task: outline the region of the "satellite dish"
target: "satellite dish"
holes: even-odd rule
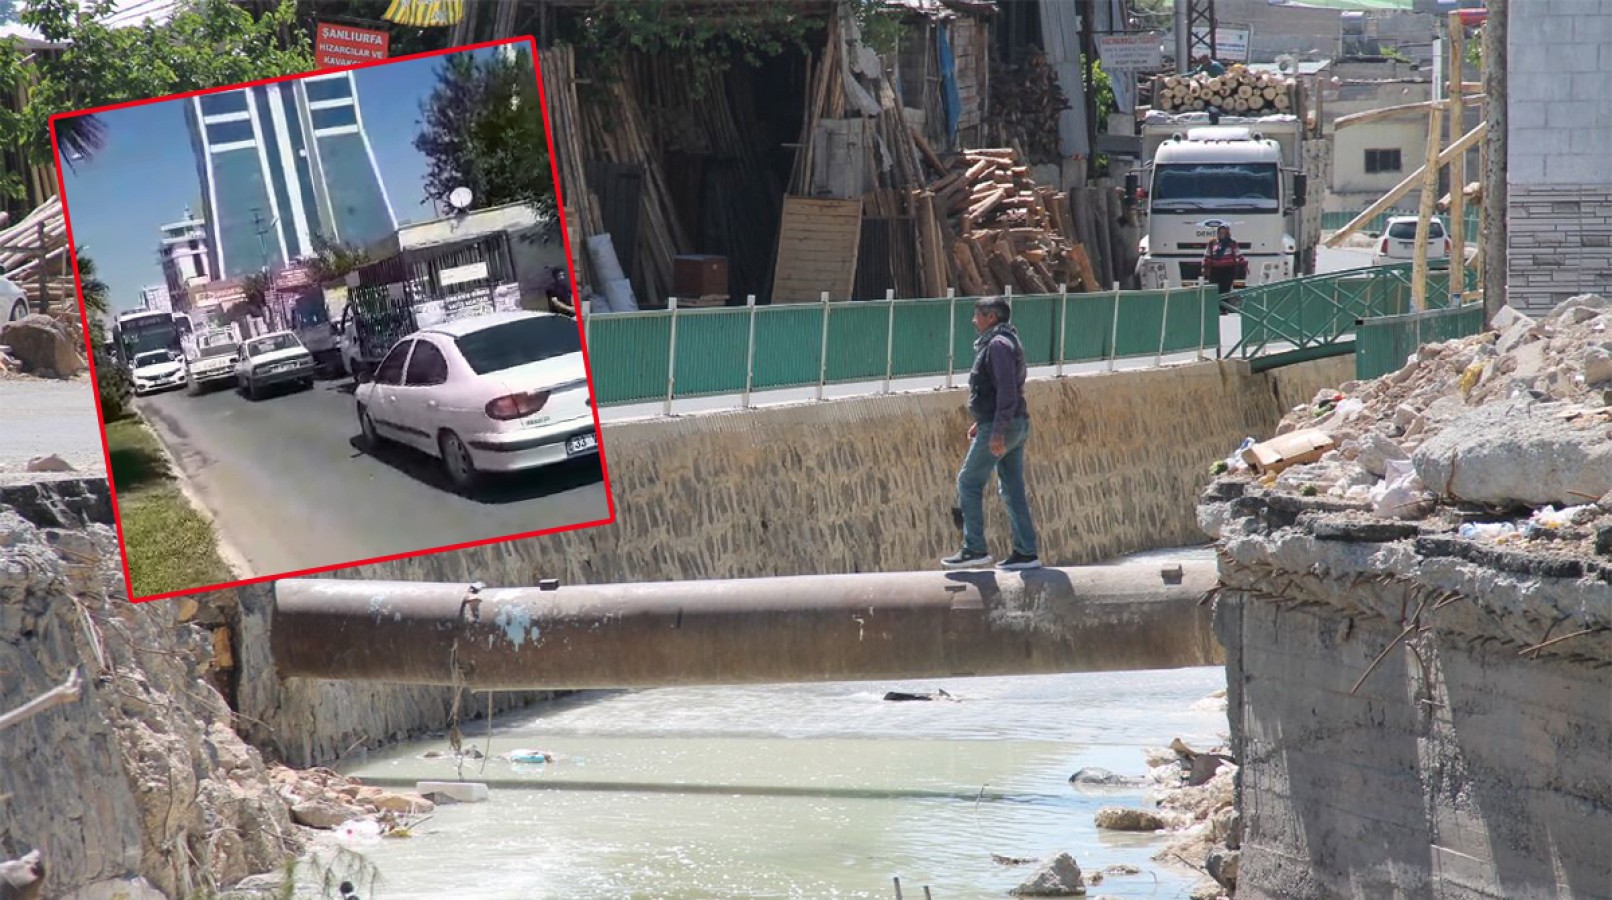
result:
[[[448,196],[448,200],[449,204],[459,211],[463,211],[467,209],[472,200],[472,193],[470,189],[466,187],[461,186],[452,190]]]

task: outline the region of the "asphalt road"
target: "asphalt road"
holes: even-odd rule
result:
[[[66,381],[15,377],[0,379],[0,482],[27,480],[26,466],[31,459],[52,454],[58,455],[80,472],[93,477],[104,477],[104,455],[93,384],[87,377]]]
[[[142,398],[137,403],[213,514],[225,538],[258,577],[605,519],[610,514],[599,457],[499,479],[474,500],[452,493],[434,458],[403,448],[387,448],[374,457],[359,450],[351,379],[318,382],[310,392],[277,391],[254,403],[225,386],[195,398],[181,390]]]

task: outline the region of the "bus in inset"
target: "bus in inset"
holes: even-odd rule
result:
[[[117,318],[112,331],[112,353],[120,364],[127,368],[134,357],[141,353],[162,349],[169,350],[179,356],[183,355],[183,338],[190,332],[190,323],[188,315],[149,309],[139,309],[120,314]]]

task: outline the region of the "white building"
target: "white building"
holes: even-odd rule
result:
[[[172,296],[168,288],[163,285],[146,286],[140,291],[141,305],[144,308],[166,312],[173,312]]]
[[[182,295],[190,285],[213,281],[214,277],[208,251],[208,239],[205,221],[192,215],[191,209],[187,208],[181,221],[161,226],[159,255],[167,290],[170,296]]]

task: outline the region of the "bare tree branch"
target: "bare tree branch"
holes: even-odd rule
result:
[[[76,667],[64,683],[47,691],[35,699],[8,713],[0,714],[0,731],[15,725],[52,707],[79,700],[81,693],[81,677],[79,671]]]

